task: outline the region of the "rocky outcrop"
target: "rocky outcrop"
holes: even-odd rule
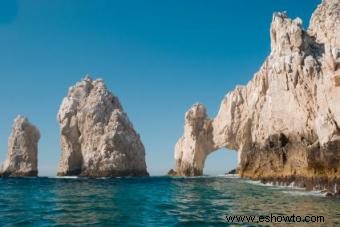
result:
[[[315,182],[311,185],[317,186],[317,182],[324,182],[321,184],[334,186],[339,183],[340,175],[340,38],[340,2],[336,0],[324,0],[318,7],[314,13],[307,31],[303,30],[301,19],[297,18],[293,20],[288,17],[286,13],[274,13],[270,31],[271,41],[271,53],[253,79],[245,86],[239,86],[233,91],[227,94],[221,104],[219,112],[215,118],[208,119],[204,105],[198,104],[194,105],[186,114],[185,121],[184,134],[177,143],[175,151],[176,167],[177,174],[189,176],[202,174],[206,157],[212,152],[220,148],[226,148],[234,150],[239,153],[238,173],[242,176],[254,179],[277,179],[275,180],[303,179],[307,182]]]
[[[185,114],[185,119],[184,134],[177,144],[175,149],[176,171],[179,175],[192,176],[199,176],[203,174],[203,170],[204,164],[206,158],[209,153],[215,151],[214,147],[212,127],[211,120],[207,116],[207,112],[205,107],[201,104],[196,104]]]
[[[40,133],[38,129],[33,125],[29,122],[27,118],[19,116],[14,120],[13,129],[8,141],[8,149],[7,158],[2,167],[0,172],[0,176],[7,177],[33,176],[37,176],[38,172],[37,165],[38,142],[40,138]]]
[[[132,125],[124,111],[119,101],[106,87],[102,80],[93,80],[89,77],[87,77],[70,88],[67,97],[65,97],[60,107],[58,115],[58,120],[60,124],[62,154],[59,166],[58,175],[62,176],[75,175],[96,177],[119,176],[148,176],[145,160],[145,150],[139,136],[135,131]]]

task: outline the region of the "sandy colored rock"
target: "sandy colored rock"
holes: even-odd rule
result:
[[[58,120],[60,124],[62,154],[59,166],[58,175],[62,176],[75,175],[96,177],[117,176],[148,176],[145,160],[145,150],[139,136],[134,129],[123,109],[117,97],[112,94],[106,87],[102,80],[93,80],[89,77],[87,77],[70,88],[67,97],[65,97],[60,107],[58,115]]]
[[[38,129],[33,125],[29,122],[27,118],[20,116],[18,116],[14,121],[12,132],[9,137],[8,144],[8,149],[7,158],[2,167],[0,174],[0,176],[10,177],[29,176],[37,176],[38,172],[37,165],[38,142],[40,138],[40,133]]]
[[[184,134],[178,142],[175,149],[176,171],[178,175],[194,176],[202,174],[206,157],[212,152],[221,148],[227,148],[237,151],[239,155],[238,171],[242,176],[258,179],[300,176],[314,178],[327,177],[334,182],[339,182],[340,176],[340,72],[340,2],[336,0],[324,0],[318,7],[314,13],[307,31],[303,30],[301,19],[297,18],[293,20],[288,17],[286,13],[274,13],[270,29],[271,43],[271,52],[260,69],[246,86],[239,86],[233,91],[227,94],[221,104],[220,109],[216,117],[212,119],[207,118],[205,107],[200,104],[196,104],[186,113],[184,130]]]

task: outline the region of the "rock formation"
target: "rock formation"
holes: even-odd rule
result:
[[[70,88],[67,97],[65,97],[60,107],[58,115],[61,130],[61,143],[62,153],[58,173],[59,176],[75,175],[96,177],[117,176],[148,176],[145,160],[145,150],[139,136],[135,131],[132,125],[124,111],[119,101],[106,87],[102,80],[93,80],[89,77],[87,77]]]
[[[205,107],[200,104],[196,104],[186,113],[184,130],[184,134],[175,147],[176,171],[178,175],[194,176],[202,174],[206,157],[212,152],[220,148],[227,148],[239,152],[239,159],[238,172],[241,176],[256,179],[280,181],[299,181],[304,186],[327,186],[340,189],[340,47],[340,0],[325,0],[318,6],[311,19],[308,31],[303,30],[301,19],[297,18],[293,20],[289,18],[286,13],[274,13],[270,31],[271,41],[271,53],[253,79],[245,86],[239,86],[233,91],[227,94],[222,102],[217,116],[213,119],[208,119]]]
[[[14,120],[13,129],[8,141],[8,151],[7,158],[0,171],[0,176],[9,177],[32,176],[37,176],[38,172],[37,166],[37,162],[38,142],[40,138],[40,134],[38,129],[29,122],[27,118],[19,116]]]

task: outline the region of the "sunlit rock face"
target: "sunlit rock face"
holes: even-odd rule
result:
[[[184,134],[183,136],[176,145],[175,160],[176,158],[176,171],[179,175],[192,176],[199,176],[203,174],[203,170],[204,164],[206,158],[209,153],[215,150],[214,141],[213,142],[212,122],[207,116],[207,112],[205,107],[201,104],[196,104],[186,113],[185,118]]]
[[[260,69],[246,86],[240,86],[226,95],[221,104],[220,109],[216,117],[212,119],[208,119],[205,108],[201,105],[194,105],[186,114],[184,134],[177,143],[175,151],[176,171],[178,175],[194,176],[202,174],[206,157],[210,153],[221,148],[227,148],[239,152],[239,160],[238,173],[245,177],[261,179],[287,179],[296,177],[323,178],[332,179],[332,182],[339,182],[340,174],[340,29],[340,2],[336,0],[324,0],[318,7],[314,13],[307,31],[303,30],[301,19],[297,18],[293,20],[288,17],[286,13],[274,13],[270,30],[271,42],[271,52]]]
[[[58,115],[58,120],[60,124],[62,154],[59,166],[58,175],[62,176],[75,175],[95,177],[118,176],[148,176],[145,160],[145,150],[139,135],[137,134],[122,107],[117,97],[112,94],[106,87],[102,80],[93,80],[89,77],[87,77],[70,88],[68,94],[64,99],[60,107]]]
[[[18,116],[14,121],[11,135],[9,136],[7,158],[2,167],[0,172],[0,176],[9,177],[33,176],[37,176],[38,172],[37,165],[38,142],[40,138],[40,133],[38,129],[33,125],[29,122],[27,118],[20,116]]]

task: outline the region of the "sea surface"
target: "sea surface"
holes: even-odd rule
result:
[[[327,198],[320,193],[307,191],[290,187],[276,187],[233,177],[221,177],[179,178],[170,178],[166,177],[97,179],[77,178],[36,178],[0,179],[0,226],[84,226],[88,225],[99,226],[232,226],[257,226],[257,224],[245,223],[232,224],[227,222],[226,215],[298,215],[302,216],[309,215],[324,215],[326,223],[322,224],[316,222],[315,226],[340,226],[340,198]],[[270,226],[270,223],[263,223],[262,226]],[[307,222],[304,226],[313,226]],[[297,226],[297,222],[290,225]]]

